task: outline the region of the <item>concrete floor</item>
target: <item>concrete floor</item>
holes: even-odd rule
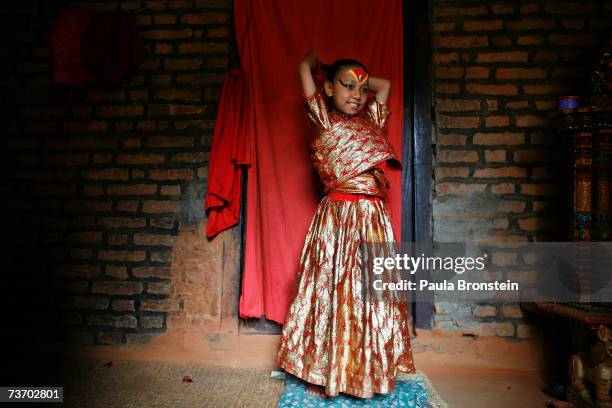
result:
[[[531,371],[504,369],[497,369],[461,366],[451,366],[441,367],[420,367],[428,376],[443,399],[452,407],[487,408],[500,407],[541,408],[545,407],[545,402],[551,398],[541,391],[543,384],[537,371]]]
[[[469,337],[441,337],[428,332],[421,332],[418,337],[413,339],[413,350],[416,367],[426,373],[441,396],[452,407],[480,408],[503,407],[545,407],[545,402],[551,399],[540,390],[544,387],[540,369],[542,363],[540,358],[542,345],[536,341],[515,341],[492,337],[473,338]],[[150,344],[140,347],[97,346],[73,350],[71,355],[101,361],[141,361],[192,362],[231,367],[251,368],[272,370],[276,369],[275,358],[279,337],[270,335],[207,334],[197,331],[176,331],[166,333]]]

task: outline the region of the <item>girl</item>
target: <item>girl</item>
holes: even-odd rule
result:
[[[387,161],[398,163],[397,157],[382,131],[389,113],[385,104],[390,90],[390,81],[369,76],[363,64],[354,60],[339,60],[327,68],[327,79],[324,83],[324,91],[332,107],[329,111],[326,100],[316,86],[311,72],[321,64],[312,49],[299,64],[299,73],[310,117],[318,134],[311,144],[313,164],[323,182],[326,195],[319,204],[307,234],[299,265],[296,295],[287,313],[277,360],[279,365],[288,372],[310,383],[309,390],[311,394],[335,396],[342,393],[364,398],[374,397],[374,393],[389,393],[393,388],[397,372],[415,373],[410,345],[407,305],[392,294],[383,301],[368,300],[371,286],[364,262],[363,245],[374,242],[379,244],[368,247],[372,256],[393,257],[397,251],[392,228],[383,198],[388,185],[384,172]],[[375,98],[368,102],[369,90],[375,91]]]

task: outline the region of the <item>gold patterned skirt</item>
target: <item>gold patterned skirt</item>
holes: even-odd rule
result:
[[[394,256],[396,247],[390,219],[383,200],[376,197],[348,200],[332,198],[333,194],[322,199],[309,228],[300,260],[294,299],[287,313],[277,360],[280,367],[307,382],[325,387],[326,394],[333,396],[344,393],[363,398],[373,397],[375,393],[387,393],[393,390],[395,376],[400,372],[415,373],[413,362],[410,341],[408,309],[406,302],[397,300],[372,300],[366,293],[366,280],[360,246],[365,242],[391,243],[378,246],[376,256]]]

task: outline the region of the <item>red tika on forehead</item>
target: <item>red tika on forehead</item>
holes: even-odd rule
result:
[[[368,77],[368,75],[362,67],[354,67],[349,70],[355,77],[358,82],[361,83],[365,81]]]

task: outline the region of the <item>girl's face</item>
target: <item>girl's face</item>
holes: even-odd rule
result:
[[[348,67],[338,72],[333,83],[326,80],[324,86],[327,96],[332,98],[332,102],[335,109],[346,114],[353,115],[361,111],[365,106],[367,101],[369,81],[368,79],[360,83],[350,71],[352,67]]]

